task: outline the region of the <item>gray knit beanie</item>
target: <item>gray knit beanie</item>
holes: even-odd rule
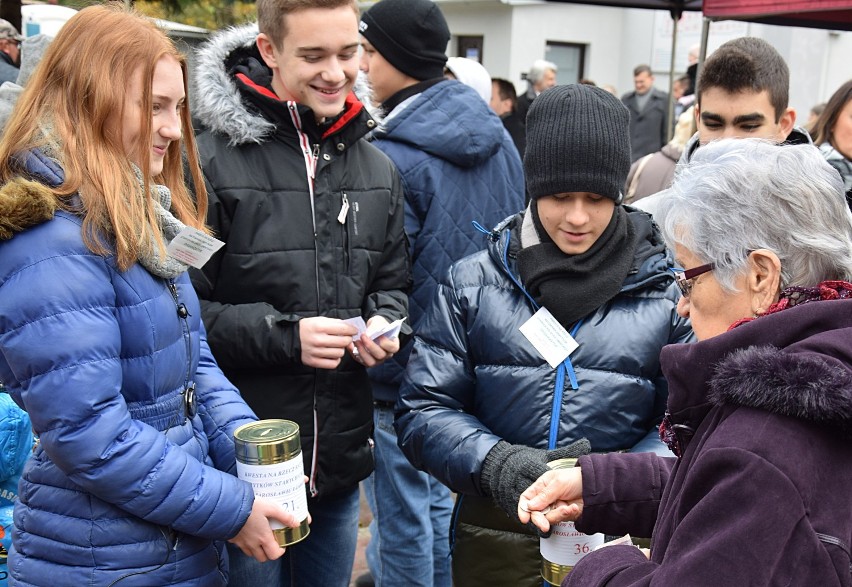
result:
[[[623,191],[631,163],[629,136],[629,112],[619,99],[603,89],[583,84],[554,86],[542,93],[531,103],[526,120],[526,134],[527,144],[524,156],[524,168],[528,193],[532,199],[567,192],[590,192],[609,198],[620,204],[623,199]]]

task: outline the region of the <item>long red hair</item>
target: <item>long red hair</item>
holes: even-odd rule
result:
[[[207,193],[200,168],[188,105],[181,110],[182,139],[169,144],[161,174],[150,178],[150,162],[146,156],[140,163],[145,183],[143,192],[133,172],[122,142],[121,120],[124,114],[125,93],[135,75],[142,75],[141,144],[152,145],[152,79],[157,62],[165,56],[171,56],[179,63],[183,73],[184,89],[188,88],[186,60],[166,35],[151,20],[120,5],[96,5],[82,9],[65,24],[47,50],[21,95],[0,141],[0,181],[8,181],[21,172],[15,161],[15,155],[34,148],[43,148],[57,158],[65,173],[65,181],[53,190],[60,206],[66,205],[69,195],[78,193],[83,205],[83,238],[89,250],[105,256],[114,253],[120,269],[125,270],[143,253],[164,248],[151,198],[140,195],[149,192],[149,180],[167,186],[172,194],[171,212],[182,222],[206,232]],[[195,188],[194,199],[185,185],[183,153]]]

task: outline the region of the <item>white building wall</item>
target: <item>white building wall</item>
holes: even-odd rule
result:
[[[614,85],[620,95],[633,89],[632,70],[636,65],[644,63],[651,65],[656,78],[655,85],[664,91],[668,90],[671,47],[671,17],[667,11],[617,8],[534,0],[436,0],[447,18],[453,38],[447,50],[448,55],[457,55],[456,38],[461,35],[484,36],[482,63],[493,77],[502,77],[514,82],[520,93],[527,88],[520,75],[537,59],[547,58],[545,48],[548,41],[586,44],[585,76],[598,83]],[[852,78],[849,56],[852,52],[852,33],[793,27],[784,27],[734,21],[711,22],[708,53],[731,38],[747,35],[763,38],[772,44],[788,63],[791,73],[790,105],[798,111],[798,122],[804,123],[812,105],[826,101],[841,84]],[[688,12],[679,23],[675,75],[685,73],[687,53],[691,45],[699,43],[703,19],[700,13]],[[361,9],[368,9],[371,3],[364,2]]]
[[[448,49],[450,55],[456,55],[455,37],[459,35],[484,35],[483,50],[483,64],[493,77],[502,77],[514,82],[519,92],[526,90],[526,83],[521,80],[521,74],[528,70],[534,60],[547,58],[545,49],[548,41],[587,44],[586,53],[585,76],[601,84],[614,82],[620,68],[620,41],[624,11],[616,8],[557,3],[529,2],[503,3],[498,0],[488,1],[460,2],[453,0],[438,0],[454,37]]]
[[[852,63],[849,62],[852,55],[852,32],[845,32],[829,31],[827,42],[828,48],[822,62],[822,82],[819,88],[819,94],[817,102],[826,102],[840,86],[852,78]]]

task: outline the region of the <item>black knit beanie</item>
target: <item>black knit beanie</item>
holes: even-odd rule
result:
[[[447,58],[445,51],[451,36],[446,20],[436,3],[432,0],[382,0],[370,8],[362,17],[359,28],[361,33],[390,64],[403,73],[418,80],[425,80],[443,76],[443,71]]]
[[[542,93],[531,103],[526,120],[526,150],[524,156],[524,168],[528,193],[532,199],[567,192],[590,192],[612,199],[618,204],[622,203],[625,183],[631,165],[629,135],[629,112],[619,99],[603,89],[583,84],[554,86]]]

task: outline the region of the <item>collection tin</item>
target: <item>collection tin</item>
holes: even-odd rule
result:
[[[274,520],[269,521],[279,545],[283,547],[298,543],[309,535],[307,499],[298,424],[294,422],[280,419],[266,419],[241,426],[234,433],[236,459],[238,477],[252,484],[255,496],[275,501],[294,514],[301,523],[297,528],[286,527]]]
[[[564,578],[569,574],[575,564],[586,554],[604,542],[605,536],[601,534],[587,535],[576,530],[573,522],[562,522],[553,525],[551,537],[540,539],[540,550],[542,561],[540,574],[547,584],[554,586],[559,586]],[[576,464],[577,458],[568,458],[551,461],[547,466],[552,469],[566,469],[573,468]]]

